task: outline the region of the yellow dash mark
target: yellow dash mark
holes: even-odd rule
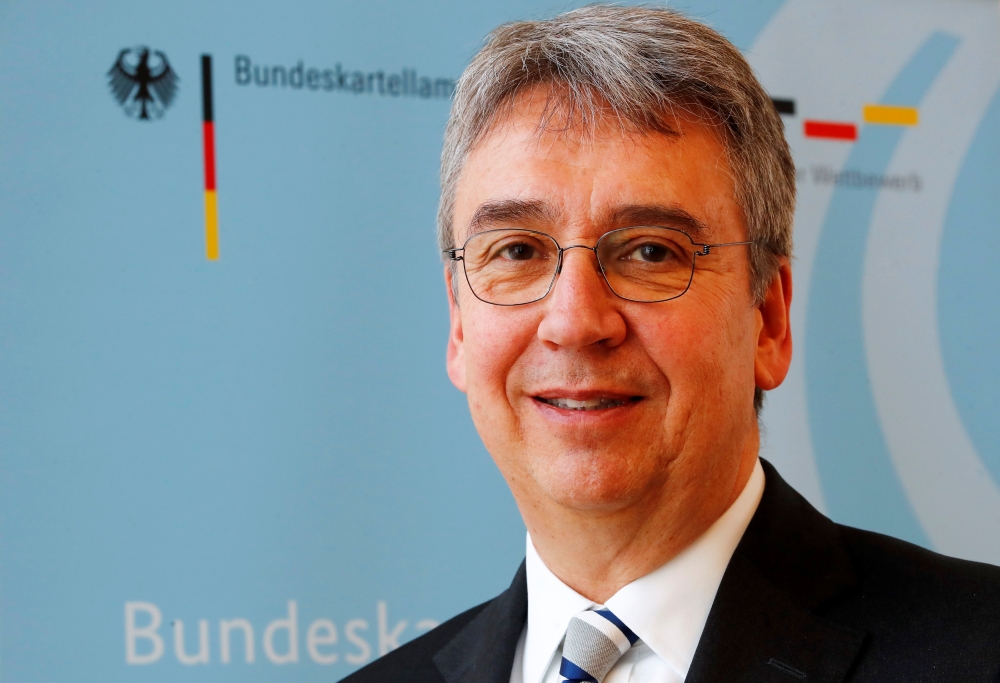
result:
[[[213,190],[206,190],[205,195],[205,219],[206,255],[209,260],[217,260],[219,257],[219,241],[216,192]]]
[[[868,104],[863,107],[863,119],[866,123],[883,125],[916,126],[919,121],[919,110],[915,107]]]

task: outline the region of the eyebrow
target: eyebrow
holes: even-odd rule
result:
[[[529,201],[511,199],[485,202],[477,208],[469,224],[469,235],[500,226],[530,222],[551,221],[554,217],[555,212],[545,202],[537,200]]]
[[[680,207],[660,205],[627,205],[613,208],[609,213],[606,222],[617,227],[644,226],[661,226],[681,229],[693,239],[704,239],[710,232],[709,226]]]

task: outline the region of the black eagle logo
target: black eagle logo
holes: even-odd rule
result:
[[[143,120],[161,117],[173,100],[177,91],[179,78],[171,67],[165,54],[160,51],[152,51],[147,47],[142,47],[122,49],[108,73],[110,90],[113,96],[129,116]]]

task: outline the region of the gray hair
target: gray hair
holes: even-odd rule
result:
[[[453,213],[456,191],[464,163],[472,150],[508,112],[518,94],[537,85],[551,85],[541,128],[547,127],[557,109],[565,115],[561,119],[590,131],[598,121],[617,120],[625,131],[675,134],[670,122],[677,111],[700,117],[719,129],[734,180],[735,198],[743,212],[750,240],[751,287],[754,299],[761,302],[782,257],[792,256],[792,225],[795,202],[795,169],[777,110],[738,49],[714,30],[669,8],[594,5],[561,14],[549,20],[506,23],[491,32],[458,81],[444,140],[441,171],[442,190],[438,214],[438,239],[441,250],[453,247]]]

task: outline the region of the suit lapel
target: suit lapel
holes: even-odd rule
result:
[[[527,588],[525,563],[522,563],[510,587],[488,605],[443,648],[434,657],[435,664],[448,683],[509,683],[516,647],[527,618]]]
[[[822,683],[838,683],[844,679],[864,639],[864,634],[838,626],[815,616],[795,603],[763,577],[754,565],[741,555],[734,555],[718,593],[687,678],[687,683],[709,683],[739,681],[791,683],[797,680]]]
[[[838,683],[846,677],[865,639],[864,633],[840,626],[817,615],[823,606],[854,590],[857,580],[836,526],[813,508],[779,477],[774,468],[764,461],[766,484],[763,498],[724,575],[687,678],[687,683],[712,683],[726,681],[768,681],[792,683],[796,680],[824,683]]]

